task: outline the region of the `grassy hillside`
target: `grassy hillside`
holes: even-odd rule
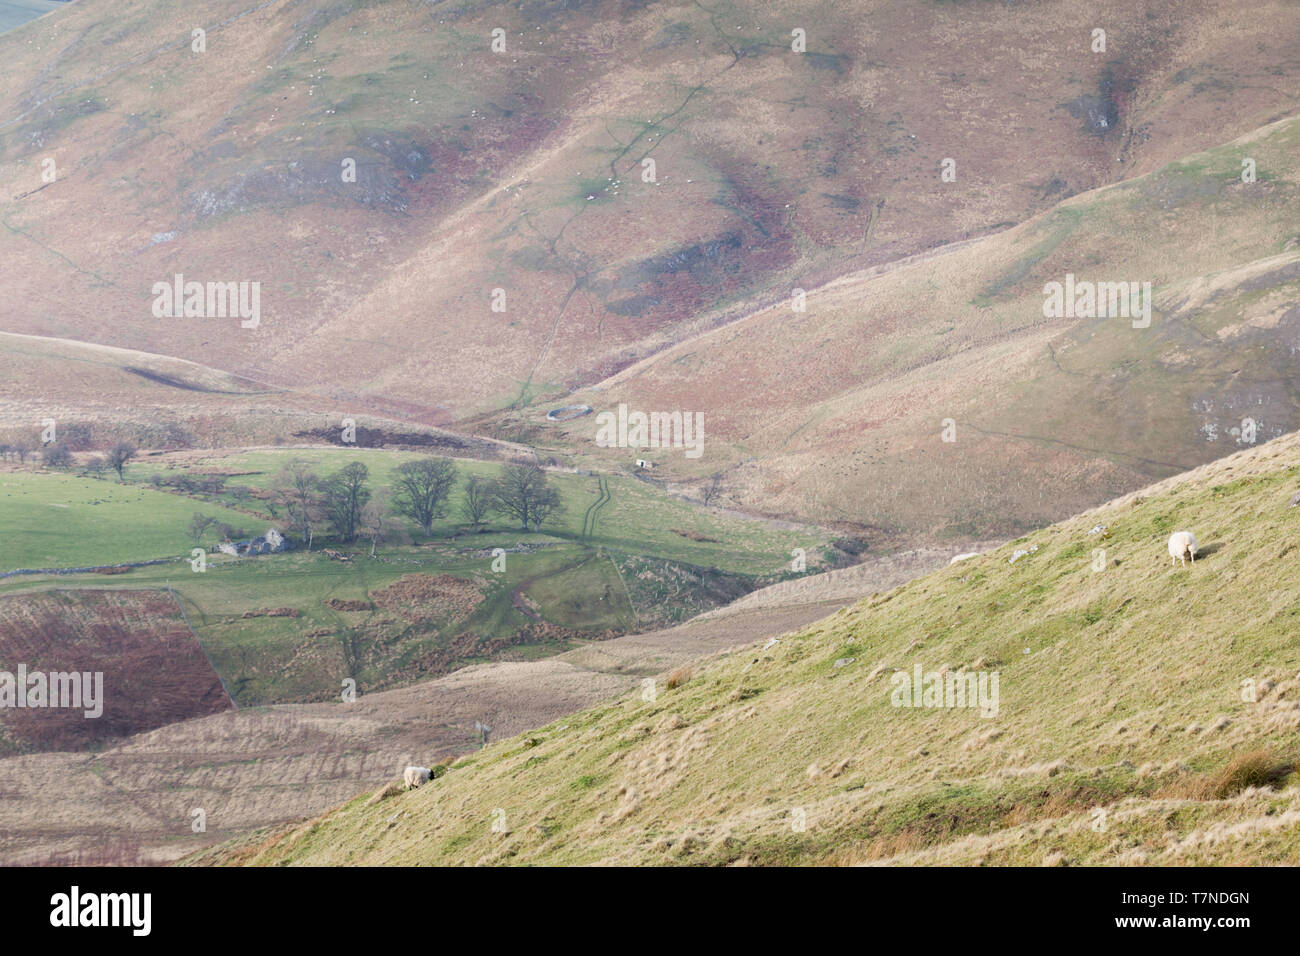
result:
[[[126,484],[40,469],[32,464],[0,470],[0,571],[38,567],[77,567],[187,554],[191,545],[185,527],[196,510],[256,534],[275,520],[265,501],[239,490],[264,491],[287,462],[301,459],[325,476],[356,460],[369,468],[368,487],[375,491],[391,486],[393,469],[421,454],[358,448],[306,448],[155,456],[136,459],[125,468]],[[810,568],[827,559],[831,552],[825,532],[707,509],[665,492],[660,486],[627,476],[598,477],[556,470],[548,479],[559,490],[565,510],[544,528],[548,535],[582,544],[751,575],[778,576],[789,566],[792,549],[805,549]],[[459,479],[446,516],[434,522],[434,539],[458,540],[481,549],[499,544],[481,535],[470,535],[461,511],[464,481],[473,474],[488,479],[500,474],[500,464],[464,459],[457,461]],[[179,474],[227,476],[223,493],[185,495],[151,483],[155,474],[169,480]],[[486,530],[512,543],[535,538],[500,516],[488,516]],[[395,542],[425,541],[414,524],[403,518],[395,520]],[[596,510],[591,507],[600,501],[599,479],[609,487],[609,498]]]
[[[555,470],[549,478],[560,493],[566,510],[544,529],[551,535],[607,548],[742,573],[778,576],[789,563],[792,548],[803,547],[812,562],[826,558],[826,538],[821,532],[706,509],[665,492],[662,487],[627,475],[595,476]],[[389,485],[394,467],[419,455],[405,452],[340,448],[336,449],[265,450],[236,454],[187,456],[185,468],[201,471],[205,466],[244,473],[232,476],[229,485],[263,489],[289,458],[310,462],[322,473],[329,473],[356,459],[367,465],[374,488]],[[461,508],[464,482],[471,474],[490,479],[500,473],[500,464],[463,459],[456,461],[461,484],[453,494],[448,515],[434,523],[435,535],[444,536],[465,529]],[[610,497],[583,527],[589,509],[601,498],[598,481],[605,480]],[[508,521],[494,517],[488,526],[506,536],[518,530]],[[157,469],[141,462],[129,473],[143,481]]]
[[[602,863],[1049,863],[1119,864],[1274,863],[1300,860],[1300,795],[1295,770],[1300,751],[1300,508],[1287,506],[1300,486],[1300,437],[1291,435],[1179,476],[857,604],[781,640],[718,655],[660,686],[654,701],[636,693],[490,745],[418,792],[366,794],[307,823],[255,836],[194,858],[194,862],[275,864]],[[967,669],[999,678],[995,717],[967,707],[893,707],[894,676],[919,666],[926,671]],[[1165,539],[1178,529],[1193,529],[1202,546],[1194,565],[1171,567]]]
[[[924,540],[1014,536],[1248,445],[1241,427],[1251,418],[1260,442],[1300,428],[1295,359],[1300,340],[1300,234],[1293,211],[1300,205],[1300,121],[1292,117],[1119,184],[1069,198],[1049,212],[998,234],[881,269],[864,270],[809,292],[806,313],[794,313],[787,301],[666,351],[570,399],[604,408],[703,409],[710,433],[705,456],[695,461],[663,452],[660,474],[701,482],[721,467],[735,499],[767,512],[864,525]],[[1086,282],[1150,282],[1152,299],[1149,327],[1137,328],[1125,317],[1046,318],[1043,288],[1071,274]],[[592,418],[546,427],[538,413],[539,444],[571,451],[578,462],[608,463],[615,455],[595,448]],[[1258,179],[1250,185],[1241,181],[1243,159],[1255,161]],[[944,441],[947,420],[953,421],[953,442]]]

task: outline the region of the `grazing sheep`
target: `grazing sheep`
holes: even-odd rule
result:
[[[430,780],[432,773],[430,768],[414,766],[408,766],[404,772],[403,779],[406,786],[407,790],[417,788]]]
[[[1171,557],[1171,564],[1175,561],[1181,561],[1185,566],[1186,558],[1190,556],[1193,564],[1198,547],[1195,536],[1191,532],[1182,531],[1172,534],[1168,543],[1168,550]]]

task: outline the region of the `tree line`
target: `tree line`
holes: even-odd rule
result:
[[[362,536],[370,539],[373,546],[392,531],[394,517],[408,518],[430,537],[434,523],[447,516],[456,487],[462,490],[460,514],[476,531],[482,528],[492,514],[516,521],[523,531],[536,531],[565,511],[559,493],[551,486],[544,470],[534,463],[506,463],[494,479],[471,474],[462,482],[454,460],[426,457],[404,462],[394,469],[392,485],[372,492],[368,466],[357,460],[330,474],[321,475],[310,463],[296,459],[287,463],[271,482],[266,498],[273,520],[281,520],[311,548],[315,536],[332,533],[341,542],[352,543]],[[12,437],[0,442],[0,460],[35,461],[38,454],[46,467],[68,471],[76,462],[66,445]],[[119,442],[103,455],[94,455],[82,464],[82,473],[98,477],[111,470],[124,482],[124,469],[137,455],[137,449],[128,442]],[[166,479],[155,474],[154,485],[168,484],[187,492],[222,493],[224,477]],[[225,537],[242,536],[242,530],[221,524],[218,520],[196,512],[187,531],[197,542],[213,527]]]
[[[434,523],[449,514],[454,490],[461,488],[460,514],[475,530],[482,528],[493,514],[516,520],[523,531],[536,531],[565,511],[559,493],[550,484],[543,468],[531,463],[506,463],[497,477],[488,479],[473,473],[462,482],[454,460],[426,457],[405,462],[395,467],[391,485],[372,492],[368,467],[357,460],[326,476],[301,459],[288,462],[269,484],[268,502],[274,519],[283,520],[310,548],[316,536],[331,532],[340,542],[351,543],[362,537],[370,539],[372,554],[376,543],[391,532],[394,517],[410,519],[427,536],[432,536]]]

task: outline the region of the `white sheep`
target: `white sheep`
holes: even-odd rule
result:
[[[407,789],[417,788],[430,780],[432,773],[430,768],[415,766],[408,766],[404,772],[403,779]]]
[[[1168,544],[1168,550],[1171,557],[1171,565],[1175,561],[1181,561],[1185,566],[1186,558],[1190,556],[1193,564],[1198,547],[1195,536],[1191,532],[1181,531],[1171,535]]]

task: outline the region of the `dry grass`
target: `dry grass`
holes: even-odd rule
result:
[[[1249,148],[1266,151],[1276,176],[1265,188],[1280,206],[1231,185],[1243,146],[1226,143],[1128,182],[1075,196],[1045,215],[941,254],[848,275],[815,291],[803,316],[781,302],[672,348],[574,397],[600,408],[624,401],[634,408],[704,408],[710,420],[710,454],[698,464],[666,460],[658,475],[698,481],[725,462],[732,496],[768,513],[825,521],[851,519],[880,535],[897,532],[914,543],[938,534],[958,539],[1011,537],[1242,447],[1231,431],[1242,424],[1237,402],[1277,409],[1259,439],[1275,438],[1298,422],[1296,403],[1273,384],[1285,378],[1294,318],[1282,321],[1296,296],[1294,228],[1283,209],[1300,201],[1300,122],[1291,119],[1264,129]],[[1133,330],[1125,320],[1044,319],[1042,286],[1069,272],[1082,278],[1148,279],[1155,301],[1150,329]],[[597,455],[584,446],[587,433],[573,430],[566,449],[608,466],[615,454]],[[1126,416],[1124,428],[1115,427],[1120,408],[1160,408],[1160,414]],[[943,442],[940,422],[955,421],[956,442]],[[1109,382],[1114,368],[1126,368],[1121,396]],[[1264,365],[1248,357],[1259,347],[1279,356]],[[1197,183],[1223,183],[1208,200]],[[1181,303],[1198,296],[1199,309]]]
[[[684,685],[691,680],[694,675],[694,671],[692,667],[688,666],[683,666],[672,671],[668,676],[665,682],[665,688],[668,690],[674,690]]]
[[[399,782],[392,782],[374,793],[366,802],[366,806],[372,806],[382,802],[392,797],[397,796],[406,791],[405,783]]]
[[[1186,781],[1183,786],[1184,793],[1191,798],[1206,800],[1224,800],[1235,796],[1248,788],[1278,789],[1297,768],[1295,760],[1281,760],[1272,751],[1258,750],[1235,757],[1218,773]]]

